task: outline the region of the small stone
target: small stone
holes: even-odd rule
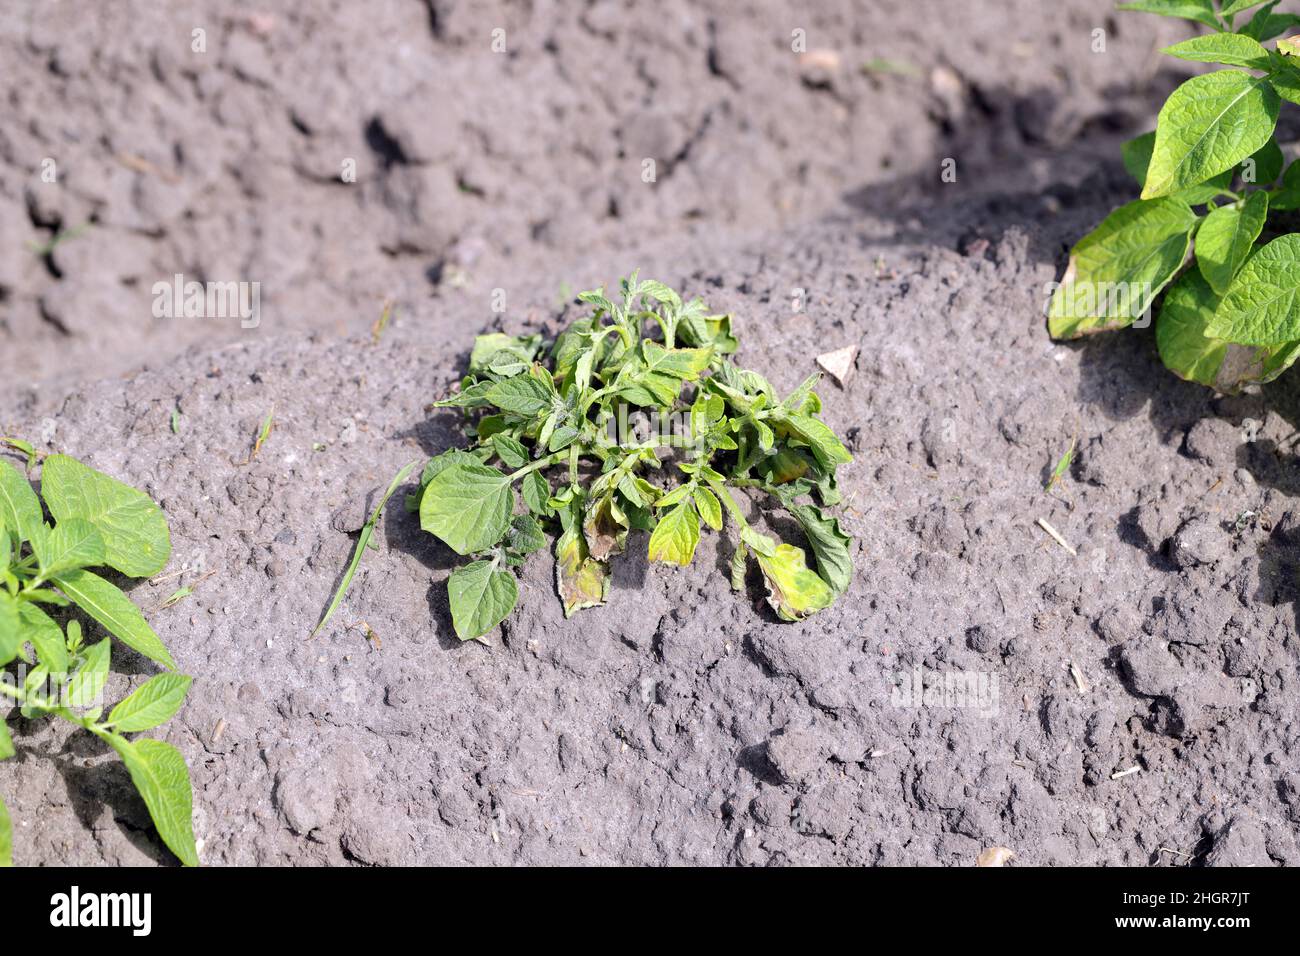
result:
[[[991,653],[997,646],[997,636],[991,624],[981,624],[970,628],[966,632],[966,643],[969,648],[983,654]]]
[[[1172,539],[1170,553],[1175,563],[1182,568],[1216,564],[1226,556],[1230,548],[1230,537],[1207,515],[1201,514],[1193,517],[1181,526]]]
[[[794,784],[802,783],[814,774],[822,763],[820,740],[811,730],[787,728],[783,733],[773,735],[767,742],[767,754],[770,762],[785,783]]]
[[[1245,817],[1236,817],[1215,834],[1213,844],[1204,861],[1207,867],[1237,867],[1274,866],[1267,852],[1263,833],[1255,822]]]
[[[1141,628],[1141,619],[1136,610],[1128,605],[1114,605],[1101,613],[1092,624],[1101,638],[1111,645],[1120,644],[1137,634]]]
[[[830,49],[815,49],[800,54],[799,63],[801,79],[808,86],[814,88],[830,88],[841,68],[841,58],[838,52]]]
[[[1234,459],[1236,448],[1240,441],[1240,430],[1230,422],[1218,417],[1207,417],[1199,420],[1188,430],[1186,438],[1186,451],[1190,457],[1211,466],[1224,464]]]
[[[332,776],[322,768],[283,770],[276,775],[274,800],[284,822],[294,833],[305,836],[331,822],[335,813],[337,794]]]
[[[836,350],[819,355],[816,359],[817,364],[825,371],[834,378],[839,385],[843,388],[855,370],[855,363],[858,352],[858,347],[854,345],[848,345]]]

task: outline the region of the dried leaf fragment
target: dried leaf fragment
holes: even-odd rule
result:
[[[1005,847],[995,846],[986,849],[979,854],[975,862],[978,867],[1001,867],[1016,857],[1015,851]]]
[[[840,386],[844,387],[855,370],[854,364],[858,353],[858,347],[854,345],[848,345],[836,350],[818,355],[816,359],[818,366],[832,376]]]

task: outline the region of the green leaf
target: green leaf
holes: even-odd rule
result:
[[[68,669],[68,655],[63,633],[58,624],[39,607],[29,601],[19,602],[19,615],[22,626],[21,638],[30,642],[35,649],[38,661],[45,666],[51,674],[65,674]]]
[[[497,570],[494,561],[480,560],[454,570],[447,581],[453,622],[456,632],[462,641],[481,637],[500,623],[514,607],[518,598],[517,581],[509,571]]]
[[[711,347],[668,349],[650,339],[644,339],[642,343],[642,357],[632,373],[625,378],[625,383],[617,393],[631,403],[644,406],[671,406],[677,397],[683,381],[695,381],[708,366],[713,353]]]
[[[557,591],[562,601],[566,618],[580,609],[604,604],[609,584],[609,573],[607,565],[590,557],[581,529],[575,525],[565,531],[556,542],[556,579]]]
[[[677,338],[682,344],[698,347],[712,347],[714,354],[729,354],[735,352],[739,345],[739,341],[732,333],[732,316],[728,314],[709,315],[697,314],[684,314],[677,328]]]
[[[787,504],[788,509],[796,517],[806,536],[813,552],[819,574],[837,596],[844,593],[852,582],[853,566],[849,546],[852,538],[841,530],[838,519],[829,517],[819,508],[814,505],[797,505]]]
[[[40,503],[27,478],[10,463],[0,459],[0,524],[12,535],[17,535],[19,541],[30,540],[33,527],[43,526],[43,515]]]
[[[1293,14],[1276,14],[1272,12],[1277,5],[1278,0],[1272,0],[1257,11],[1246,25],[1240,28],[1238,32],[1256,39],[1262,43],[1286,31],[1300,22],[1300,18]]]
[[[66,699],[69,706],[80,709],[100,706],[110,664],[111,643],[108,639],[104,639],[86,649],[81,663],[69,681],[66,692]]]
[[[1285,165],[1285,158],[1275,138],[1271,138],[1263,147],[1242,163],[1241,177],[1243,182],[1249,185],[1268,186],[1274,183],[1282,172]]]
[[[1184,60],[1199,62],[1224,64],[1262,70],[1269,67],[1268,51],[1256,40],[1239,34],[1227,33],[1217,33],[1194,37],[1166,48],[1162,52]]]
[[[195,866],[199,864],[192,828],[192,794],[189,773],[183,757],[178,750],[165,742],[147,738],[131,741],[116,734],[104,733],[104,737],[121,757],[137,790],[143,799],[160,837],[185,866]]]
[[[490,403],[507,412],[526,418],[532,418],[551,407],[555,392],[548,382],[527,374],[495,382],[484,395]]]
[[[0,445],[6,445],[24,454],[27,459],[27,463],[26,468],[29,473],[35,466],[38,456],[34,447],[31,443],[24,440],[8,436],[0,436]]]
[[[684,500],[660,517],[650,538],[648,555],[649,560],[686,566],[690,564],[700,538],[699,517],[691,500]]]
[[[509,478],[495,469],[477,464],[461,463],[450,466],[435,476],[426,487],[420,505],[421,528],[440,538],[458,553],[464,555],[488,549],[500,541],[508,528],[513,499]],[[523,381],[511,379],[506,382]]]
[[[1290,65],[1282,65],[1269,76],[1270,84],[1280,97],[1292,103],[1300,104],[1300,72]]]
[[[147,623],[139,609],[119,588],[85,569],[59,574],[53,578],[54,583],[85,612],[126,645],[167,668],[174,670],[176,665],[168,651]]]
[[[1268,193],[1260,190],[1252,192],[1243,202],[1218,207],[1209,213],[1197,231],[1195,242],[1195,253],[1199,270],[1214,291],[1220,295],[1225,294],[1237,271],[1250,254],[1267,218],[1268,206]]]
[[[16,752],[7,723],[4,718],[0,716],[0,760],[4,760],[15,756]],[[2,815],[4,810],[3,801],[0,801],[0,830],[5,822]],[[4,834],[0,831],[0,853],[3,853],[3,846]],[[0,866],[7,865],[4,861],[3,856],[0,856]]]
[[[541,549],[546,543],[545,533],[536,519],[530,514],[519,514],[512,518],[506,541],[509,548],[521,555],[525,555]]]
[[[482,460],[471,453],[458,449],[450,449],[428,460],[421,473],[420,484],[422,489],[439,473],[454,464],[483,464]]]
[[[1278,95],[1265,77],[1256,77],[1238,70],[1224,70],[1190,78],[1171,94],[1159,113],[1155,142],[1142,198],[1151,199],[1166,196],[1204,181],[1231,168],[1263,146],[1273,134],[1279,107]]]
[[[648,296],[658,302],[669,305],[673,310],[680,310],[682,306],[682,301],[676,292],[663,283],[656,280],[644,280],[639,287],[639,293]]]
[[[1220,12],[1222,16],[1227,17],[1260,4],[1264,0],[1222,0]]]
[[[1211,0],[1133,0],[1135,1],[1116,5],[1119,10],[1151,13],[1163,16],[1189,19],[1217,29],[1219,24],[1214,12]]]
[[[1239,271],[1223,298],[1207,331],[1208,335],[1238,344],[1270,346],[1300,340],[1300,240],[1300,233],[1280,236],[1258,250]]]
[[[694,496],[695,503],[701,517],[708,526],[716,531],[721,531],[723,526],[723,518],[721,505],[716,496],[710,491],[703,487],[695,487]]]
[[[159,726],[167,721],[179,711],[193,679],[185,674],[165,673],[153,677],[113,708],[107,720],[118,733],[137,732]]]
[[[1126,170],[1131,174],[1140,187],[1144,185],[1155,141],[1155,131],[1150,131],[1125,142],[1121,147],[1121,157]]]
[[[72,518],[61,522],[46,536],[39,536],[40,545],[37,555],[42,578],[48,579],[56,574],[81,568],[103,565],[106,560],[106,551],[103,539],[96,527],[83,519]],[[33,547],[36,551],[38,539],[34,539]]]
[[[0,867],[8,868],[13,866],[12,855],[12,822],[4,801],[0,798]],[[1,732],[7,738],[9,732],[5,729]]]
[[[490,333],[477,336],[470,357],[469,374],[476,375],[490,370],[502,375],[502,369],[511,369],[514,375],[527,368],[539,351],[542,343],[541,335],[518,337],[500,333]]]
[[[789,414],[779,420],[779,429],[786,432],[808,445],[821,466],[826,469],[832,468],[838,464],[851,463],[852,457],[831,428],[817,418],[803,414]]]
[[[1121,150],[1124,165],[1140,186],[1144,186],[1155,141],[1155,131],[1140,135],[1122,145]],[[1203,205],[1230,189],[1235,167],[1209,179],[1204,183],[1188,187],[1175,193],[1173,198],[1181,200],[1190,206]]]
[[[466,385],[463,384],[459,391],[444,399],[431,403],[431,407],[437,408],[444,407],[456,407],[468,409],[488,406],[487,394],[496,383],[489,380]]]
[[[526,474],[521,483],[521,492],[525,504],[531,513],[543,516],[549,515],[552,511],[547,503],[550,497],[550,488],[545,477],[541,474],[539,469]]]
[[[1270,192],[1270,211],[1288,211],[1300,208],[1300,161],[1295,161],[1290,164],[1283,175],[1280,186]]]
[[[166,565],[171,549],[170,538],[164,513],[147,495],[67,456],[55,454],[46,458],[41,473],[42,495],[53,516],[60,524],[70,519],[83,519],[96,527],[103,540],[106,565],[132,577],[146,577],[157,573]]]
[[[1172,279],[1185,260],[1197,218],[1187,204],[1176,197],[1151,201],[1138,200],[1120,207],[1074,247],[1067,269],[1049,307],[1049,332],[1054,339],[1067,339],[1129,325],[1146,312],[1154,298]]]
[[[530,458],[527,448],[515,438],[505,434],[496,434],[491,437],[492,444],[497,454],[508,468],[516,469],[522,467],[528,463]]]
[[[0,589],[0,666],[7,664],[17,656],[20,650],[23,636],[20,615],[20,603],[6,591]]]
[[[770,555],[756,549],[755,555],[763,572],[768,588],[768,602],[783,620],[795,621],[828,606],[833,602],[835,594],[825,580],[807,567],[803,550],[788,544],[780,544],[775,547]]]

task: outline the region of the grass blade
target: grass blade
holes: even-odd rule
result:
[[[340,584],[322,618],[309,637],[314,637],[328,622],[339,606],[349,587],[377,524],[388,501],[396,490],[407,478],[419,461],[413,461],[402,468],[395,476],[360,532],[348,567]]]

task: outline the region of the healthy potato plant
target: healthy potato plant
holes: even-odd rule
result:
[[[624,551],[631,530],[649,531],[648,559],[684,567],[692,562],[703,524],[721,532],[728,514],[739,534],[731,565],[732,586],[740,590],[751,555],[766,581],[769,602],[781,619],[796,620],[828,606],[848,587],[852,571],[848,537],[822,507],[837,504],[836,468],[852,459],[842,443],[821,419],[816,374],[783,398],[761,374],[739,368],[727,358],[739,347],[728,315],[710,315],[700,298],[685,303],[672,289],[634,275],[621,283],[621,303],[596,290],[577,296],[593,310],[546,344],[540,335],[518,337],[497,333],[477,337],[460,391],[435,406],[462,408],[471,416],[472,447],[450,450],[429,461],[408,506],[419,511],[421,526],[471,561],[450,574],[448,589],[454,628],[462,640],[482,636],[507,617],[518,599],[513,567],[546,544],[546,528],[555,530],[556,584],[566,615],[604,602],[609,584],[609,559]],[[739,489],[760,491],[777,500],[801,527],[813,554],[814,571],[801,547],[772,539],[751,526],[734,494]],[[516,486],[524,506],[517,514]]]
[[[179,750],[160,740],[125,736],[162,725],[180,709],[192,679],[175,672],[175,662],[135,604],[114,584],[89,569],[105,567],[129,577],[149,577],[164,568],[170,553],[170,537],[163,511],[146,495],[71,458],[52,454],[42,466],[40,498],[21,471],[0,459],[0,669],[22,662],[16,669],[0,670],[0,692],[19,705],[23,718],[57,717],[77,725],[101,739],[120,756],[164,843],[188,866],[199,863],[191,826],[192,798],[188,769]],[[101,701],[110,663],[110,640],[88,641],[73,607],[129,647],[165,668],[105,714]],[[0,865],[11,861],[12,823],[0,801]],[[16,754],[7,722],[0,720],[0,760]],[[46,523],[45,510],[55,522]]]
[[[1300,234],[1277,235],[1273,216],[1300,208],[1300,163],[1286,165],[1274,133],[1282,100],[1300,104],[1300,37],[1278,40],[1272,49],[1263,45],[1300,24],[1300,15],[1276,12],[1277,0],[1142,0],[1119,8],[1187,18],[1216,31],[1181,42],[1163,51],[1178,58],[1229,67],[1190,78],[1172,93],[1160,112],[1155,129],[1123,146],[1124,164],[1142,187],[1141,198],[1117,209],[1074,247],[1064,276],[1049,304],[1049,331],[1054,338],[1067,339],[1127,326],[1147,315],[1159,294],[1164,293],[1156,321],[1156,340],[1163,363],[1181,377],[1224,391],[1274,379],[1300,356]]]

